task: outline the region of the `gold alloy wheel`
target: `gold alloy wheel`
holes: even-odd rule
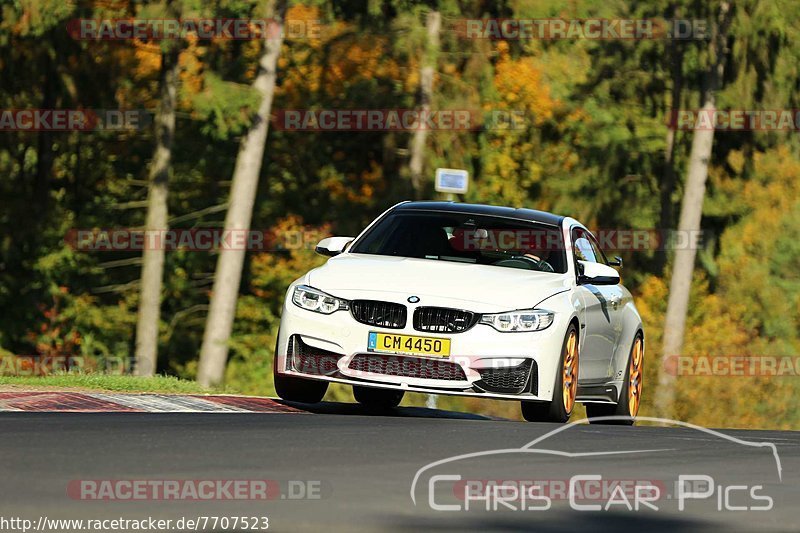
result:
[[[567,341],[562,372],[563,372],[562,379],[563,387],[562,396],[565,410],[567,414],[571,414],[575,401],[577,389],[578,360],[579,358],[577,340],[577,335],[575,331],[571,331]]]
[[[643,347],[642,337],[638,337],[634,345],[630,359],[629,368],[628,401],[629,415],[636,416],[638,412],[641,400],[642,388]]]

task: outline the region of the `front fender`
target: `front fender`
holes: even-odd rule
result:
[[[554,322],[550,327],[561,333],[559,338],[564,339],[570,324],[576,321],[578,330],[579,351],[582,349],[583,337],[582,333],[583,315],[583,308],[580,298],[573,290],[565,290],[550,296],[541,301],[534,307],[551,311],[555,314]],[[540,373],[539,377],[542,388],[551,394],[554,392],[557,375],[561,370],[557,360],[547,367],[546,373],[544,367],[540,367]],[[560,352],[553,357],[560,358]]]

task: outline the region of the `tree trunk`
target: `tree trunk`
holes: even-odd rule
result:
[[[441,22],[441,14],[437,11],[430,11],[426,17],[427,38],[425,48],[425,53],[420,70],[419,111],[425,115],[429,113],[433,92],[433,81],[438,53]],[[424,125],[424,121],[420,120],[420,127],[413,132],[410,153],[409,170],[413,192],[416,199],[420,199],[424,187],[423,174],[426,142],[428,132]]]
[[[696,255],[696,248],[690,244],[675,251],[664,329],[663,346],[658,385],[655,401],[659,415],[663,417],[673,417],[676,392],[676,374],[666,371],[665,367],[669,357],[680,355],[683,347],[685,327]],[[699,129],[694,132],[678,228],[680,235],[691,235],[700,230],[707,175],[713,147],[714,127],[710,129]],[[724,1],[721,5],[718,21],[714,28],[709,48],[709,66],[701,113],[708,113],[711,117],[715,111],[715,94],[723,78],[725,57],[727,50],[726,38],[731,15],[730,4]]]
[[[673,85],[671,92],[671,108],[669,118],[669,124],[666,139],[664,168],[660,185],[660,207],[659,230],[664,231],[668,228],[673,228],[673,209],[672,196],[675,185],[675,173],[674,162],[675,142],[677,126],[677,114],[680,108],[681,95],[683,82],[682,70],[683,54],[682,44],[673,38],[669,43]],[[656,268],[658,272],[663,272],[667,262],[667,249],[657,250],[656,261]]]
[[[155,119],[155,151],[149,174],[148,205],[145,227],[145,231],[162,231],[167,229],[168,217],[167,199],[173,140],[175,131],[179,46],[173,45],[170,49],[162,54],[159,107]],[[162,247],[144,248],[143,255],[136,334],[135,357],[135,374],[139,376],[152,376],[156,369],[161,297],[165,252]]]
[[[262,100],[253,123],[241,143],[233,176],[229,205],[225,221],[225,232],[249,230],[268,131],[268,127],[276,80],[276,67],[283,40],[283,24],[287,2],[279,0],[274,10],[274,19],[279,26],[280,37],[265,40],[265,51],[260,60],[260,70],[253,86],[262,94]],[[228,352],[228,342],[232,330],[245,255],[245,249],[221,249],[219,253],[209,311],[202,343],[197,380],[202,386],[209,387],[222,383]]]

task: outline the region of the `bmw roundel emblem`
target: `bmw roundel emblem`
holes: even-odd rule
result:
[[[406,300],[410,303],[418,303],[420,300],[420,298],[416,296],[411,296]]]

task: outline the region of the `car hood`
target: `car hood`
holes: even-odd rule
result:
[[[302,282],[336,296],[349,299],[360,298],[372,299],[391,298],[396,301],[403,301],[410,296],[417,296],[430,305],[447,305],[442,301],[450,301],[449,306],[476,304],[468,306],[477,311],[492,312],[533,307],[544,299],[569,288],[569,275],[444,261],[349,253],[332,258],[324,265],[308,273]]]

